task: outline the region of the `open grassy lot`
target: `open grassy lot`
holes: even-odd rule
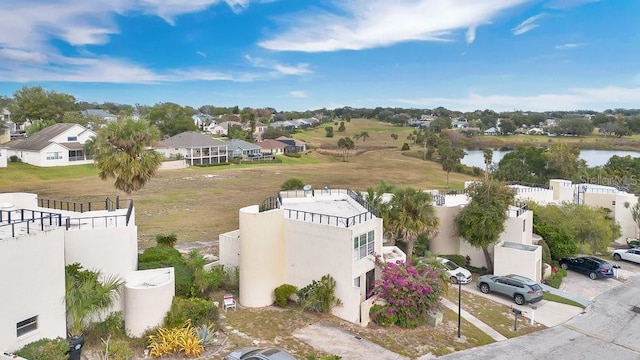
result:
[[[508,147],[531,146],[548,146],[555,143],[564,143],[576,148],[585,149],[614,150],[640,150],[640,135],[634,135],[629,137],[619,138],[597,134],[592,135],[583,137],[571,137],[557,136],[551,137],[544,135],[523,135],[501,136],[478,136],[471,138],[465,139],[465,146],[472,148],[495,148]]]
[[[179,242],[217,239],[218,234],[236,229],[238,225],[238,208],[260,203],[267,198],[276,194],[282,184],[291,177],[297,177],[316,188],[328,185],[334,188],[347,188],[363,191],[384,181],[391,184],[426,189],[430,188],[444,189],[446,185],[446,176],[438,163],[425,161],[405,156],[393,144],[390,134],[398,129],[409,132],[411,128],[392,128],[388,124],[364,120],[356,120],[346,124],[345,137],[361,131],[369,131],[370,137],[366,142],[358,141],[358,152],[345,163],[340,156],[320,153],[317,149],[310,150],[301,158],[282,157],[283,164],[250,164],[209,167],[193,167],[186,169],[161,171],[141,190],[132,194],[136,210],[136,222],[139,228],[139,237],[142,247],[152,245],[155,235],[162,233],[177,233]],[[101,199],[108,196],[125,198],[125,194],[113,188],[113,180],[102,181],[98,178],[96,169],[92,165],[54,168],[40,168],[28,165],[10,163],[8,168],[0,169],[0,192],[21,191],[37,193],[42,198],[73,200]],[[336,143],[340,133],[334,139],[324,138],[324,129],[315,129],[307,133],[299,133],[300,137],[307,137],[310,143],[329,147]],[[470,176],[451,173],[450,177],[451,187],[461,188],[464,181],[473,180]]]

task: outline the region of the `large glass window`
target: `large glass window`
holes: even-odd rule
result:
[[[370,232],[354,237],[353,246],[354,244],[354,261],[365,257],[370,254],[373,254],[375,249],[375,240],[374,231],[370,231]]]

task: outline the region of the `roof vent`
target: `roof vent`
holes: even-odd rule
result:
[[[632,311],[636,313],[640,313],[640,307],[638,306],[633,306],[631,310]]]

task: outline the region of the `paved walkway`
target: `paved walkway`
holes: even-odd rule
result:
[[[503,341],[508,339],[485,323],[481,321],[471,314],[466,311],[462,309],[461,312],[462,318],[463,318],[471,323],[485,333],[490,336],[497,341]],[[447,299],[441,298],[441,303],[448,308],[456,312],[458,311],[458,306]]]

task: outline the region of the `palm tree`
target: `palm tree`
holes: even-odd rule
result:
[[[73,337],[77,337],[81,336],[86,328],[89,317],[93,315],[99,314],[113,306],[120,294],[124,282],[118,278],[113,276],[104,277],[102,281],[99,280],[101,276],[100,272],[87,270],[84,270],[80,264],[76,263],[65,266],[65,299],[67,318],[67,328],[69,336]]]
[[[491,165],[493,156],[493,151],[490,149],[485,149],[483,153],[485,166],[485,179],[487,179],[489,174],[489,166]]]
[[[92,154],[101,179],[115,178],[114,186],[128,195],[133,191],[140,190],[155,174],[162,162],[162,155],[155,151],[147,149],[160,138],[159,130],[144,120],[136,121],[129,119],[109,123],[105,128],[100,131],[94,142],[90,145]]]
[[[439,220],[435,213],[431,194],[408,187],[397,189],[394,193],[393,197],[389,204],[390,205],[388,230],[394,235],[396,240],[400,240],[405,243],[407,256],[412,256],[415,243],[419,235],[423,234],[430,238],[436,235],[438,231]]]

